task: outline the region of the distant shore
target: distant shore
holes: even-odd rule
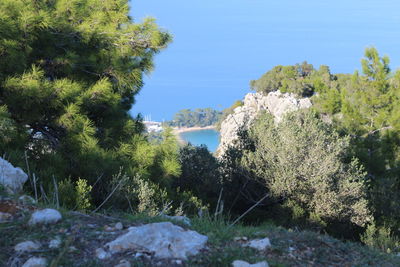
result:
[[[178,134],[185,132],[197,131],[202,130],[208,130],[212,129],[215,130],[216,128],[216,126],[210,125],[212,126],[198,127],[200,126],[190,127],[174,127],[173,130]]]
[[[174,133],[176,137],[178,142],[181,144],[185,144],[188,143],[184,140],[182,138],[180,135],[181,133],[188,132],[204,130],[216,130],[216,126],[210,125],[212,126],[198,127],[200,126],[190,127],[173,127],[173,133]]]

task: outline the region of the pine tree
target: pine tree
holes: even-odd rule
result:
[[[25,150],[34,170],[45,180],[54,175],[61,179],[70,176],[76,180],[80,177],[92,183],[99,176],[111,177],[123,165],[126,171],[131,170],[128,157],[120,152],[128,143],[132,149],[136,149],[134,135],[140,134],[144,130],[139,118],[133,119],[127,114],[134,103],[134,98],[143,85],[143,75],[152,71],[154,56],[171,42],[171,36],[156,25],[154,19],[148,18],[141,23],[135,23],[129,15],[128,0],[42,0],[34,1],[12,0],[1,0],[0,8],[0,129],[8,128],[0,133],[1,142],[0,154],[19,155],[11,160],[21,161]],[[108,189],[104,188],[93,188],[100,192]],[[19,154],[10,153],[11,150],[18,150]],[[4,145],[8,142],[15,145]]]

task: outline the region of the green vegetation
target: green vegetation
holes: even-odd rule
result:
[[[313,108],[304,112],[290,113],[277,125],[268,114],[261,114],[250,128],[241,130],[238,146],[231,148],[218,160],[203,147],[179,146],[171,129],[165,130],[161,136],[146,136],[140,116],[132,119],[128,114],[143,83],[143,75],[153,70],[153,59],[172,39],[149,18],[138,24],[128,17],[128,0],[70,0],[40,1],[2,0],[0,7],[0,154],[17,166],[23,167],[32,182],[26,184],[26,191],[39,196],[41,203],[82,211],[119,211],[155,216],[161,213],[176,215],[205,214],[194,223],[194,229],[210,236],[212,251],[193,260],[191,264],[215,266],[230,264],[234,256],[239,254],[249,261],[255,261],[262,256],[252,251],[228,244],[235,235],[257,236],[256,232],[264,231],[278,246],[268,255],[273,266],[296,264],[327,264],[328,258],[317,258],[324,253],[332,261],[345,258],[344,265],[374,265],[377,259],[384,266],[397,261],[373,251],[374,258],[367,256],[372,250],[309,233],[288,232],[277,227],[270,231],[266,226],[251,228],[239,226],[227,227],[224,216],[235,218],[257,205],[241,222],[254,224],[269,221],[289,227],[300,227],[326,232],[337,237],[356,240],[388,252],[399,252],[400,217],[400,71],[391,72],[388,57],[380,57],[376,49],[368,48],[362,61],[362,73],[333,75],[326,65],[316,69],[306,62],[293,66],[278,66],[251,83],[251,88],[264,94],[276,90],[311,97]],[[222,113],[209,108],[180,111],[168,125],[182,127],[215,125],[243,103],[239,101]],[[17,227],[24,228],[21,232],[5,231],[9,237],[0,241],[5,248],[8,238],[18,241],[27,231],[22,225],[9,225],[10,229]],[[290,240],[301,242],[298,249],[305,254],[290,258],[287,254]],[[309,247],[318,255],[304,256]],[[54,226],[49,232],[54,233],[60,230]]]
[[[275,125],[269,115],[261,115],[250,130],[242,133],[242,142],[237,152],[228,152],[226,161],[232,173],[238,177],[246,175],[241,184],[246,184],[247,191],[258,197],[263,195],[255,189],[258,183],[264,184],[266,193],[270,194],[270,206],[266,209],[275,214],[271,217],[280,222],[290,221],[304,224],[303,218],[308,217],[306,225],[321,225],[331,234],[353,238],[357,238],[357,233],[366,229],[362,240],[370,246],[376,246],[384,250],[398,250],[397,241],[399,235],[400,215],[397,208],[400,203],[398,195],[400,180],[399,165],[400,161],[399,94],[399,71],[391,72],[388,57],[380,57],[375,48],[368,48],[362,61],[363,75],[356,71],[353,75],[331,74],[328,67],[322,65],[318,70],[306,63],[294,66],[279,66],[263,75],[259,80],[251,82],[252,88],[264,94],[277,89],[300,96],[310,96],[313,103],[313,112],[289,114],[279,125]],[[368,222],[376,228],[356,229],[354,225],[364,226]],[[351,222],[354,227],[342,226],[346,217],[347,223]],[[255,184],[250,190],[246,179]]]
[[[276,125],[272,116],[268,114],[259,117],[249,136],[255,149],[247,150],[243,159],[245,167],[256,177],[263,179],[268,191],[273,199],[281,199],[281,205],[293,209],[293,215],[298,219],[305,217],[316,224],[326,225],[332,221],[350,222],[356,225],[363,226],[372,219],[367,205],[365,179],[366,173],[361,170],[356,159],[345,161],[349,153],[349,138],[340,137],[330,126],[324,123],[316,116],[309,112],[290,113],[283,121]]]
[[[182,110],[175,114],[173,120],[165,123],[166,125],[174,127],[203,127],[215,125],[219,120],[222,114],[220,111],[215,110],[211,108],[207,108],[201,109],[199,108],[194,110],[186,109]]]
[[[239,224],[230,227],[228,221],[206,216],[192,218],[192,226],[182,225],[181,226],[209,236],[208,249],[184,262],[185,266],[231,266],[233,261],[239,259],[254,263],[267,260],[270,267],[309,266],[398,266],[400,262],[399,257],[366,247],[356,243],[341,241],[328,236],[306,231],[289,230],[266,223],[256,226],[246,226]],[[111,227],[120,221],[126,227],[169,220],[161,217],[151,217],[145,214],[110,214],[106,216],[99,214],[88,215],[76,212],[63,211],[63,220],[56,224],[48,225],[45,232],[41,227],[26,227],[26,221],[22,220],[0,224],[0,230],[2,234],[0,241],[0,262],[7,266],[11,264],[10,256],[14,254],[14,244],[28,240],[33,240],[45,244],[57,237],[62,241],[60,248],[42,249],[30,253],[31,255],[49,258],[50,266],[115,266],[121,259],[128,260],[132,266],[154,266],[158,263],[162,262],[162,266],[177,266],[169,261],[160,261],[153,258],[149,259],[145,257],[133,257],[131,253],[119,253],[106,260],[100,260],[93,256],[94,251],[109,242],[115,239],[117,235],[125,233],[125,229],[114,233],[104,231],[105,227]],[[263,238],[269,236],[273,248],[262,252],[249,248],[242,247],[240,239],[235,241],[235,237],[245,237],[249,239]],[[17,257],[22,263],[28,258],[30,254],[24,253]]]
[[[132,118],[127,114],[134,102],[134,98],[143,85],[142,76],[153,69],[153,57],[171,42],[171,36],[156,25],[154,19],[148,18],[141,23],[134,23],[128,15],[128,0],[78,0],[36,1],[8,0],[0,2],[0,53],[2,57],[0,65],[0,152],[15,165],[25,167],[26,172],[37,177],[37,188],[43,187],[47,195],[53,195],[55,189],[53,176],[60,188],[62,205],[83,210],[98,206],[117,187],[125,190],[118,195],[121,209],[128,208],[127,197],[135,208],[141,201],[136,192],[142,190],[145,185],[152,188],[163,187],[171,196],[177,193],[170,185],[175,177],[179,177],[178,147],[174,135],[167,131],[159,145],[150,144],[144,135],[141,118]],[[114,198],[106,205],[117,204],[118,198]],[[122,177],[128,177],[121,182]]]

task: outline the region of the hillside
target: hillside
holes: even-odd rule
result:
[[[182,222],[160,217],[152,217],[145,215],[136,215],[119,213],[101,214],[86,214],[73,211],[62,210],[62,219],[56,223],[44,225],[29,226],[28,221],[33,211],[44,208],[36,205],[19,203],[15,197],[9,198],[2,196],[0,203],[0,212],[11,212],[13,217],[5,222],[0,223],[0,231],[2,235],[0,242],[0,260],[1,266],[21,266],[30,257],[44,257],[50,266],[198,266],[232,266],[232,261],[241,260],[253,263],[265,261],[272,266],[400,266],[400,257],[375,251],[359,244],[348,242],[343,242],[325,235],[293,229],[289,230],[269,224],[264,224],[256,227],[239,225],[229,226],[227,221],[211,217],[191,218],[190,226]],[[103,248],[105,244],[128,232],[128,227],[144,225],[164,221],[170,221],[186,229],[193,230],[208,237],[207,245],[196,255],[190,257],[186,260],[177,258],[157,258],[154,253],[143,248],[129,249],[123,252],[113,254],[102,259],[98,249]],[[251,240],[267,238],[270,240],[271,246],[261,250],[243,246]],[[28,251],[20,252],[15,252],[15,245],[25,241],[33,241],[37,246]],[[61,241],[57,246],[54,240]]]

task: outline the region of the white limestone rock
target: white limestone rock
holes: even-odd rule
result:
[[[107,259],[111,257],[111,255],[108,251],[107,253],[103,248],[100,248],[96,249],[95,253],[97,258],[101,260],[103,260]]]
[[[52,249],[56,249],[60,247],[62,242],[60,238],[58,237],[54,239],[49,242],[49,248]]]
[[[24,184],[28,179],[28,178],[27,174],[22,171],[22,169],[14,167],[12,164],[0,157],[0,184],[5,188],[7,192],[11,194],[15,194],[19,193],[22,189]]]
[[[271,243],[268,237],[263,239],[257,239],[249,241],[248,243],[244,244],[244,246],[250,247],[261,251],[266,250],[266,249],[271,247]]]
[[[117,222],[119,223],[116,223],[114,228],[116,229],[114,230],[122,230],[123,228],[123,224],[121,222]]]
[[[44,209],[42,210],[38,210],[33,213],[28,223],[29,225],[46,224],[56,223],[62,219],[62,216],[60,212],[54,209]]]
[[[104,245],[108,247],[111,253],[116,253],[128,250],[134,251],[139,249],[154,253],[155,257],[162,258],[168,258],[187,259],[188,256],[197,254],[200,250],[204,248],[208,238],[194,231],[186,230],[169,222],[163,222],[159,223],[154,223],[136,227],[130,227],[129,232],[119,237],[115,240]]]
[[[47,266],[47,262],[46,258],[38,257],[33,257],[29,259],[21,266],[24,267],[45,267]]]
[[[285,114],[291,111],[297,111],[295,110],[310,108],[312,104],[309,98],[304,98],[298,99],[292,94],[287,93],[283,94],[279,91],[270,92],[267,96],[260,93],[250,93],[245,96],[242,107],[240,106],[234,109],[233,114],[231,114],[222,122],[220,131],[221,141],[217,151],[218,156],[222,156],[229,146],[235,146],[235,143],[238,139],[238,132],[241,127],[248,128],[260,112],[264,111],[268,112],[274,116],[276,122],[279,123]]]
[[[232,264],[232,267],[269,267],[268,263],[265,261],[260,262],[253,264],[247,263],[249,262],[239,260],[235,260]]]
[[[18,243],[14,248],[15,251],[18,252],[27,252],[39,249],[42,246],[39,243],[31,241],[23,241],[25,242]]]

